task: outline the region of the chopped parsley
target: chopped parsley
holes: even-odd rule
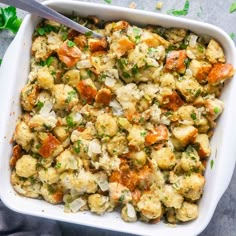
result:
[[[87,31],[89,32],[85,32],[84,34],[87,38],[88,37],[92,36],[93,32],[91,31]]]
[[[0,59],[0,66],[2,63],[2,59]]]
[[[54,59],[55,58],[51,56],[49,57],[44,61],[40,61],[39,64],[41,66],[48,66],[49,67],[53,61]]]
[[[67,42],[67,46],[70,47],[74,47],[75,45],[75,43],[73,41],[69,40]]]
[[[229,35],[232,40],[235,38],[235,35],[232,31]]]
[[[190,63],[190,59],[188,58],[187,57],[184,61],[185,66],[188,67]]]
[[[57,32],[57,28],[53,26],[49,25],[44,25],[46,26],[37,28],[37,30],[38,34],[42,36],[46,34],[47,33],[53,32]]]
[[[195,94],[194,97],[196,97],[196,98],[200,95],[201,91],[201,89],[198,89]]]
[[[145,137],[147,134],[147,132],[145,131],[143,131],[139,134],[143,137]]]
[[[44,105],[44,103],[40,101],[36,104],[36,109],[38,110],[42,110],[41,109]]]
[[[230,13],[234,13],[232,12],[236,11],[236,1],[234,1],[231,5],[229,11]]]
[[[68,95],[65,102],[68,103],[74,98],[75,98],[76,94],[77,94],[75,90],[71,90],[73,91],[68,92]]]
[[[186,16],[188,13],[189,8],[190,4],[189,0],[186,0],[184,6],[185,7],[181,10],[179,10],[171,9],[167,11],[167,14],[171,14],[175,16]]]
[[[55,166],[55,169],[57,169],[61,168],[61,163],[59,162],[57,162]]]
[[[214,160],[210,160],[210,164],[211,170],[213,168],[214,164]]]
[[[127,72],[123,72],[123,77],[126,78],[130,78],[132,76]]]
[[[197,113],[193,112],[191,114],[191,118],[195,121],[197,119],[196,114]]]
[[[217,115],[220,111],[219,107],[215,107],[214,109],[214,113]]]
[[[118,66],[121,68],[119,69],[124,69],[127,64],[127,59],[122,58],[117,60]]]
[[[52,185],[48,185],[47,187],[48,191],[50,194],[54,194],[56,191],[56,190]]]
[[[125,198],[124,194],[123,196],[122,194],[118,200],[119,202],[123,202]]]
[[[135,75],[138,73],[138,68],[137,64],[135,64],[132,69],[132,74]]]
[[[198,45],[197,49],[200,53],[204,53],[205,49],[202,45]]]
[[[82,141],[78,140],[73,148],[74,152],[78,154],[79,152],[80,154],[81,146],[81,142]]]
[[[19,29],[22,22],[22,19],[21,19],[17,17],[16,8],[12,6],[8,6],[10,7],[2,8],[0,10],[0,30],[9,30],[15,34],[16,34]]]
[[[71,116],[70,115],[66,117],[66,121],[69,128],[73,128],[77,125],[76,124]]]

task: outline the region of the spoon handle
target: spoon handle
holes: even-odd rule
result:
[[[50,20],[54,20],[61,24],[63,24],[69,27],[70,28],[75,30],[83,34],[87,33],[88,32],[92,32],[93,37],[102,38],[103,36],[95,32],[94,32],[70,19],[50,8],[34,0],[0,0],[0,2],[17,7],[18,8],[35,14],[43,18]]]

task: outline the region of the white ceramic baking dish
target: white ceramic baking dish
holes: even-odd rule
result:
[[[199,234],[208,224],[213,214],[219,200],[228,186],[233,173],[236,159],[236,127],[235,123],[236,111],[235,107],[236,95],[236,78],[232,79],[225,87],[221,98],[225,103],[225,110],[223,114],[220,118],[214,135],[211,141],[212,151],[211,160],[214,160],[214,165],[212,169],[207,164],[206,175],[206,183],[203,196],[199,205],[199,217],[194,221],[174,227],[170,227],[162,222],[158,224],[132,223],[126,223],[122,221],[118,212],[112,213],[108,213],[103,216],[97,216],[88,212],[83,212],[75,214],[68,214],[63,212],[63,206],[57,206],[51,205],[42,200],[38,200],[22,197],[15,193],[10,183],[10,175],[9,160],[12,150],[12,145],[10,141],[12,137],[17,119],[21,112],[19,103],[20,91],[26,82],[29,73],[31,40],[32,34],[36,25],[41,20],[37,17],[28,15],[25,19],[17,35],[5,55],[0,73],[0,95],[1,93],[0,106],[1,110],[0,117],[0,195],[2,200],[8,207],[17,212],[84,225],[142,235],[190,236]],[[236,66],[236,52],[233,42],[228,35],[218,28],[211,25],[195,21],[148,12],[98,4],[66,0],[45,1],[45,4],[65,14],[75,14],[83,16],[94,15],[107,21],[123,19],[139,25],[151,24],[166,27],[179,27],[189,29],[198,34],[206,34],[211,36],[222,44],[227,57],[227,61]]]

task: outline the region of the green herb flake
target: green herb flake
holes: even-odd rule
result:
[[[48,191],[50,194],[54,194],[56,191],[56,190],[52,185],[48,185],[47,187]]]
[[[235,36],[235,35],[232,31],[229,35],[232,40],[234,40]]]
[[[217,115],[220,111],[219,107],[215,107],[214,109],[214,113]]]
[[[196,98],[200,95],[201,91],[201,89],[198,89],[194,95],[195,99]]]
[[[123,72],[123,77],[126,78],[130,78],[132,76],[127,72]]]
[[[69,128],[73,128],[77,125],[76,124],[71,116],[70,115],[66,117],[66,121]]]
[[[189,57],[188,59],[187,57],[184,61],[185,66],[188,67],[190,63]]]
[[[55,169],[57,169],[61,168],[61,163],[59,162],[57,162],[55,166]]]
[[[75,46],[76,45],[73,41],[69,40],[67,42],[67,46],[70,47],[70,48]]]
[[[78,140],[73,148],[74,152],[78,154],[79,152],[80,154],[81,146],[81,142],[82,141]]]
[[[55,58],[51,56],[49,57],[48,57],[46,61],[46,65],[49,67],[52,63],[54,59]]]
[[[84,34],[87,38],[88,37],[92,36],[93,32],[91,31],[87,31],[89,32],[85,32]]]
[[[63,41],[65,41],[68,37],[68,33],[63,33],[62,36]]]
[[[21,19],[17,17],[16,8],[11,6],[8,7],[0,9],[0,30],[9,30],[15,34],[16,34],[19,29],[22,22],[22,19]]]
[[[205,49],[204,46],[200,45],[199,46],[198,44],[197,49],[200,53],[204,53]]]
[[[197,113],[193,112],[191,114],[191,118],[195,121],[197,119],[196,114]]]
[[[132,74],[135,75],[138,73],[138,68],[137,64],[135,64],[132,69]]]
[[[38,34],[42,36],[46,34],[44,33],[46,33],[44,28],[38,28],[37,30]]]
[[[211,170],[213,168],[214,164],[214,160],[210,160],[210,164]]]
[[[46,34],[47,33],[53,32],[57,32],[58,31],[56,27],[49,25],[44,25],[46,26],[37,28],[37,30],[38,34],[42,36]]]
[[[234,1],[231,5],[229,11],[230,13],[234,13],[232,12],[236,11],[236,1]]]
[[[71,102],[72,99],[76,97],[76,93],[77,94],[75,90],[73,90],[69,92],[68,91],[68,95],[65,102],[67,103]]]
[[[2,63],[2,59],[0,59],[0,66]]]
[[[112,2],[112,0],[104,0],[106,3],[111,4]]]
[[[44,105],[44,103],[40,101],[36,104],[36,109],[38,110],[42,110],[41,109]]]
[[[139,134],[143,137],[145,137],[147,134],[147,132],[145,131],[143,131]]]
[[[171,9],[167,11],[167,14],[171,14],[175,16],[186,16],[188,13],[189,8],[190,4],[189,0],[186,0],[184,6],[185,7],[181,10],[179,10]]]
[[[122,194],[118,200],[119,202],[123,202],[125,198],[124,194],[123,196]]]
[[[29,177],[29,178],[31,185],[34,185],[36,182],[36,180],[34,176],[33,176]]]

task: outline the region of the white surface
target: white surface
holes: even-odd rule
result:
[[[12,44],[9,48],[4,58],[0,73],[2,78],[9,78],[1,82],[1,86],[0,90],[1,96],[0,105],[1,109],[0,120],[0,140],[2,140],[0,144],[0,193],[2,201],[10,208],[18,212],[34,215],[80,224],[143,235],[166,235],[170,236],[197,235],[204,229],[209,222],[220,198],[226,189],[228,185],[232,175],[235,163],[236,151],[236,147],[233,142],[236,140],[236,127],[234,124],[234,119],[236,112],[234,105],[236,98],[236,79],[232,80],[225,86],[223,94],[221,98],[225,103],[225,110],[219,121],[214,135],[211,141],[212,151],[212,155],[210,159],[214,159],[214,166],[212,170],[207,165],[205,190],[199,206],[200,206],[199,218],[195,221],[172,228],[162,223],[154,225],[141,223],[127,224],[120,219],[119,213],[107,213],[104,217],[96,216],[88,212],[84,212],[75,214],[64,214],[62,206],[54,206],[40,200],[31,199],[18,196],[12,188],[9,179],[10,175],[9,160],[12,150],[12,146],[10,143],[17,119],[20,113],[19,97],[20,91],[26,82],[29,70],[31,39],[34,28],[39,20],[38,18],[27,16],[20,30]],[[228,35],[214,26],[185,19],[172,17],[153,13],[101,5],[78,2],[72,2],[68,0],[58,0],[49,4],[64,13],[70,14],[74,12],[79,15],[96,15],[105,20],[112,20],[125,19],[133,23],[141,25],[148,24],[157,24],[166,27],[183,27],[191,30],[198,34],[207,34],[217,39],[223,46],[227,57],[227,61],[236,66],[236,54],[233,42]]]

